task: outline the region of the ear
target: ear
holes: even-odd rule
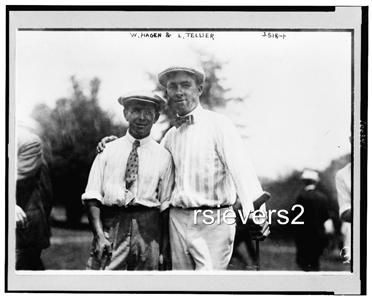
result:
[[[164,98],[167,100],[169,100],[168,94],[166,89],[165,88],[164,94]]]
[[[201,95],[203,91],[203,84],[200,84],[198,87],[199,96],[201,96]]]
[[[123,111],[123,115],[126,120],[128,120],[127,117],[128,112],[127,109],[124,108]]]
[[[155,113],[154,123],[157,122],[158,118],[159,120],[160,113],[157,109],[157,111]]]

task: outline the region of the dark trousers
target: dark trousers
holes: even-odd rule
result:
[[[95,270],[102,268],[109,270],[159,270],[159,247],[161,232],[160,212],[158,208],[135,207],[123,208],[115,207],[117,208],[101,207],[101,219],[105,236],[111,242],[113,250],[111,258],[107,259],[105,257],[100,261],[92,252],[87,264],[87,269]],[[101,267],[103,262],[105,267]]]
[[[326,243],[322,236],[314,237],[316,236],[310,237],[306,237],[310,235],[305,233],[302,237],[297,239],[296,242],[297,249],[296,260],[297,263],[300,268],[305,271],[319,271],[320,267],[319,260],[325,247]]]
[[[16,252],[16,270],[43,270],[45,269],[41,259],[41,249],[17,249]]]

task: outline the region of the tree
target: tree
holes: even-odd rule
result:
[[[73,90],[70,97],[57,100],[54,108],[50,108],[44,104],[36,106],[33,112],[33,117],[41,124],[44,129],[44,138],[45,142],[50,149],[50,153],[49,158],[51,166],[52,180],[55,197],[56,202],[63,203],[66,207],[67,218],[70,225],[79,225],[82,212],[81,195],[84,191],[92,162],[96,155],[95,150],[97,144],[100,139],[105,136],[114,134],[120,136],[124,134],[126,130],[124,126],[117,125],[112,122],[113,117],[103,110],[98,103],[98,96],[100,84],[100,80],[95,78],[90,81],[90,89],[88,95],[85,94],[80,83],[75,77],[71,77],[71,81]]]

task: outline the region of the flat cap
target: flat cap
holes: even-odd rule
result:
[[[169,78],[170,74],[177,72],[184,72],[189,73],[195,75],[199,84],[203,83],[204,81],[205,76],[204,72],[201,67],[194,65],[188,65],[186,66],[173,66],[169,67],[163,71],[158,74],[158,80],[160,84],[164,87],[166,87],[167,82]]]
[[[160,107],[166,104],[166,100],[161,96],[158,94],[154,92],[144,91],[139,91],[135,92],[132,92],[125,95],[119,98],[118,101],[123,106],[127,103],[133,101],[143,102],[152,103],[159,106]]]

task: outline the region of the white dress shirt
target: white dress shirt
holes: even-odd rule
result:
[[[242,140],[232,122],[223,115],[204,109],[200,106],[190,113],[194,118],[194,124],[188,125],[184,124],[178,128],[174,127],[167,132],[162,142],[172,155],[175,167],[175,186],[171,198],[171,206],[185,208],[205,206],[214,207],[234,204],[238,195],[242,204],[243,212],[246,216],[253,208],[253,201],[263,194],[262,188],[244,149]]]
[[[173,162],[170,153],[154,140],[150,136],[140,140],[140,145],[137,150],[139,165],[137,178],[130,190],[127,190],[125,186],[125,171],[128,157],[132,149],[132,145],[135,140],[128,132],[126,135],[114,141],[107,144],[105,150],[96,156],[90,171],[89,177],[85,192],[82,196],[82,200],[95,199],[99,201],[104,205],[109,206],[115,205],[119,206],[136,205],[138,204],[150,207],[159,207],[161,211],[167,208],[168,206],[174,180],[173,169]]]
[[[351,209],[351,163],[350,163],[336,173],[336,185],[339,207],[339,213],[340,215],[344,212],[349,209]]]

